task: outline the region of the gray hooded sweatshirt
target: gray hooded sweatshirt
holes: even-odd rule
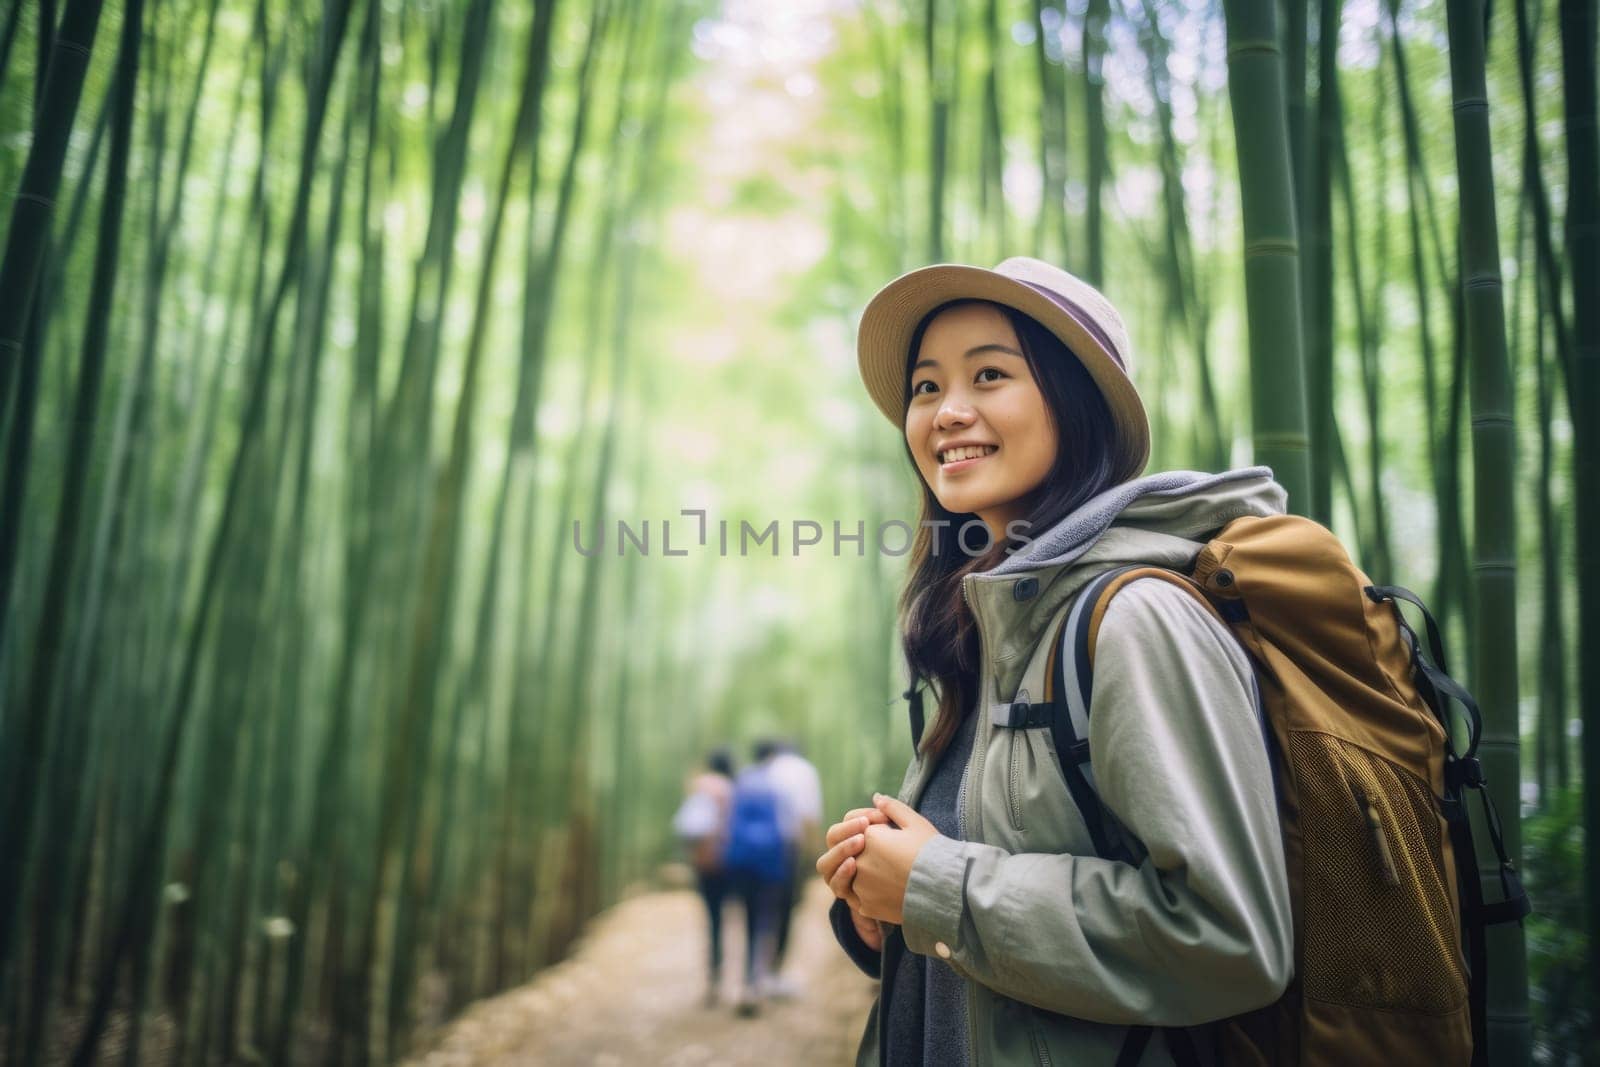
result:
[[[1136,864],[1099,858],[1065,785],[1048,729],[1016,730],[997,725],[990,708],[1041,693],[1048,646],[1077,593],[1103,570],[1132,563],[1187,569],[1209,536],[1237,517],[1281,514],[1286,498],[1265,467],[1214,475],[1172,471],[1125,483],[1095,497],[988,572],[969,575],[962,582],[981,637],[980,702],[943,761],[912,760],[899,795],[942,829],[917,855],[906,890],[901,931],[907,950],[927,959],[901,960],[890,1003],[876,1007],[861,1042],[858,1064],[894,1061],[961,1064],[1115,1064],[1131,1026],[1190,1027],[1271,1004],[1287,987],[1293,963],[1291,911],[1270,764],[1255,703],[1250,664],[1230,634],[1188,594],[1162,581],[1133,581],[1108,606],[1097,641],[1089,737],[1097,790],[1118,835],[1131,847]],[[842,901],[831,914],[836,935],[851,958],[876,977],[882,962],[857,938]],[[1152,1039],[1136,1063],[1171,1063],[1166,1042]]]

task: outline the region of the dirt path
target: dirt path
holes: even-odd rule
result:
[[[757,1019],[737,1018],[732,1007],[739,984],[725,982],[719,1007],[703,1006],[705,919],[698,895],[688,890],[650,894],[628,900],[595,919],[574,955],[527,985],[479,1003],[449,1025],[429,1051],[410,1061],[411,1067],[556,1064],[621,1065],[821,1065],[850,1063],[876,988],[839,952],[825,918],[829,897],[819,883],[796,911],[786,974],[798,987],[796,998],[766,1003]],[[737,979],[743,950],[742,918],[732,905],[725,918],[725,972]]]

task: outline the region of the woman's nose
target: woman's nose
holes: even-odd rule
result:
[[[969,405],[952,396],[942,404],[936,413],[934,422],[935,428],[944,429],[970,425],[976,416]]]

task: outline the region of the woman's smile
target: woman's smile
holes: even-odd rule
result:
[[[990,445],[970,445],[942,449],[937,453],[940,464],[940,473],[948,475],[968,469],[982,460],[992,455],[998,450],[998,446]]]

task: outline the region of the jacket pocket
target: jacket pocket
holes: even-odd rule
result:
[[[1023,818],[1022,780],[1024,775],[1024,755],[1028,747],[1028,741],[1022,730],[1008,730],[1008,767],[1006,789],[1011,828],[1019,832],[1024,831]]]
[[[1002,845],[1011,851],[1085,854],[1093,849],[1081,812],[1070,791],[1048,727],[996,730],[983,770],[984,786],[984,820],[997,838],[988,843]]]

